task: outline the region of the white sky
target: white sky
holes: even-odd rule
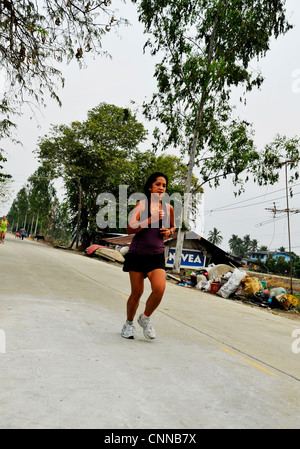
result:
[[[5,144],[8,161],[4,167],[6,172],[12,174],[14,179],[12,200],[31,174],[37,169],[38,163],[32,152],[35,148],[38,137],[47,134],[51,124],[69,124],[75,120],[84,120],[88,111],[102,102],[110,103],[122,107],[132,107],[131,100],[141,105],[144,100],[150,98],[155,89],[154,68],[155,61],[149,53],[143,54],[143,46],[145,39],[142,26],[138,23],[134,7],[130,2],[125,6],[119,0],[121,15],[129,19],[133,25],[119,30],[119,38],[112,32],[108,33],[103,43],[103,48],[111,53],[113,59],[101,58],[88,62],[88,68],[80,70],[75,61],[62,72],[66,80],[65,87],[59,94],[64,106],[60,108],[53,100],[49,101],[48,107],[34,119],[30,119],[30,110],[24,109],[24,117],[20,119],[17,137],[24,143],[22,148],[8,141]],[[253,123],[256,145],[261,148],[278,134],[293,137],[300,134],[299,124],[300,108],[300,0],[286,0],[287,14],[295,28],[272,43],[271,49],[267,55],[259,64],[265,80],[260,91],[256,90],[247,95],[247,103],[245,107],[237,102],[239,117]],[[216,227],[223,237],[222,248],[228,250],[228,241],[233,233],[242,237],[249,233],[252,239],[257,239],[260,245],[266,245],[273,250],[283,245],[288,250],[287,214],[278,215],[277,220],[273,220],[273,213],[264,209],[273,207],[274,200],[278,209],[286,209],[284,170],[281,182],[275,186],[263,187],[247,184],[245,193],[236,199],[233,194],[234,190],[230,179],[226,180],[218,190],[205,188],[204,219],[205,231],[203,235],[207,239],[209,231]],[[291,215],[291,235],[292,249],[300,255],[300,214]],[[300,209],[300,182],[294,189],[294,196],[290,201],[290,209]],[[0,215],[8,214],[11,202],[1,208]],[[146,128],[152,130],[151,125],[138,115]],[[149,137],[149,149],[151,138],[151,131]],[[217,211],[222,206],[224,211]]]

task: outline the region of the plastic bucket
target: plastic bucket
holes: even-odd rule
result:
[[[218,292],[221,287],[221,284],[219,283],[211,283],[210,286],[210,292],[215,294],[216,293]]]

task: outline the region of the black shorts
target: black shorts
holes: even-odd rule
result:
[[[135,253],[127,253],[125,256],[125,261],[123,267],[123,271],[126,272],[132,271],[136,272],[140,272],[144,273],[144,277],[147,277],[148,273],[156,269],[165,269],[165,254],[161,253],[153,255],[147,255]]]

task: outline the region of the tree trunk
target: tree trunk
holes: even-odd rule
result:
[[[184,195],[184,203],[182,209],[180,227],[178,231],[173,270],[176,273],[180,273],[180,268],[184,237],[185,233],[181,230],[184,223],[184,229],[189,228],[189,217],[191,189],[192,175],[195,161],[196,153],[199,137],[199,127],[202,121],[205,104],[208,92],[208,87],[204,86],[199,106],[195,125],[192,145],[189,154],[188,170],[186,179]],[[213,50],[216,34],[216,27],[218,20],[218,14],[216,14],[213,30],[210,39],[208,54],[207,69],[209,68],[213,58]]]
[[[33,226],[34,220],[34,213],[33,215],[31,225],[30,231],[30,235],[32,235]]]
[[[76,250],[78,250],[79,243],[80,227],[81,215],[81,211],[82,203],[81,205],[82,199],[82,191],[80,179],[78,179],[78,210],[77,221],[76,240]]]
[[[38,212],[36,220],[35,227],[34,235],[38,234],[37,233],[37,229],[39,216],[39,210]]]

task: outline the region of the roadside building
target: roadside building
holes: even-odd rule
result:
[[[250,254],[250,259],[252,262],[256,262],[260,259],[263,263],[264,262],[269,258],[275,258],[277,259],[281,257],[282,258],[287,262],[291,261],[290,260],[290,254],[286,252],[276,251],[258,251]]]
[[[230,255],[204,238],[192,231],[185,232],[181,262],[181,268],[188,270],[198,270],[202,268],[207,267],[212,264],[224,264],[236,267],[242,266],[241,261],[238,259]],[[116,235],[112,237],[108,234],[102,237],[100,244],[105,244],[116,249],[130,245],[133,235]],[[174,233],[171,237],[165,240],[166,256],[166,268],[173,268],[177,237],[177,233]]]

